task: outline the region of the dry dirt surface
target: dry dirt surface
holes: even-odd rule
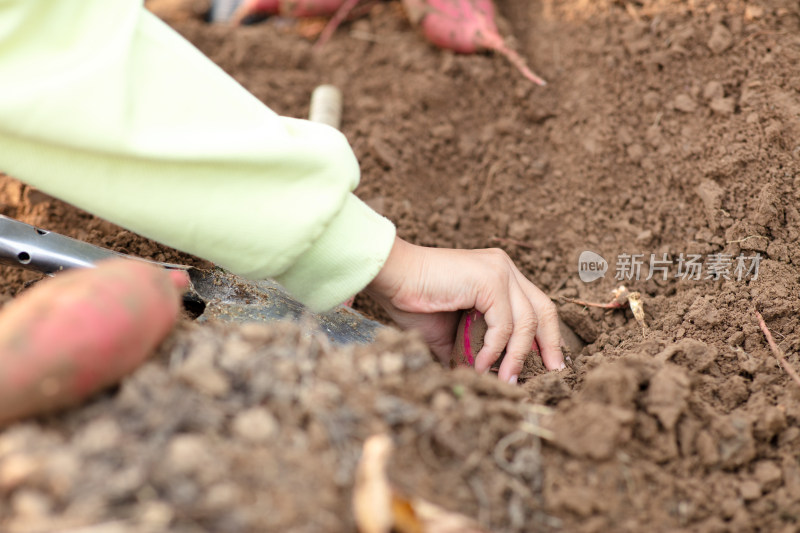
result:
[[[562,316],[588,344],[570,370],[547,374],[532,360],[517,389],[465,370],[441,370],[415,335],[388,333],[371,346],[337,349],[293,326],[197,324],[186,319],[153,359],[115,389],[68,413],[16,424],[0,432],[0,531],[355,531],[351,500],[361,445],[369,435],[385,432],[396,442],[388,477],[403,491],[473,518],[491,531],[795,531],[800,515],[800,390],[772,356],[752,312],[759,309],[791,365],[800,369],[798,316],[800,281],[800,8],[795,0],[669,1],[497,0],[503,30],[550,85],[535,88],[498,55],[457,56],[428,46],[406,21],[398,2],[376,2],[367,15],[346,23],[319,53],[290,21],[275,19],[247,27],[209,26],[194,15],[173,19],[174,27],[279,114],[304,117],[315,85],[334,82],[345,94],[343,126],[364,170],[359,195],[397,224],[400,235],[418,244],[448,247],[503,247],[534,282],[558,301]],[[2,213],[98,244],[160,260],[196,262],[3,177],[0,198]],[[642,254],[641,278],[623,281],[641,294],[647,326],[644,330],[628,311],[588,309],[562,299],[609,300],[622,254]],[[578,278],[578,256],[585,249],[601,254],[610,263],[605,278],[586,284]],[[3,267],[2,298],[10,299],[38,277]],[[701,279],[681,278],[678,266],[692,254],[702,257]],[[734,273],[738,255],[760,258],[758,273]],[[728,257],[734,263],[715,280],[710,262]],[[355,306],[380,318],[374,304],[359,296]]]

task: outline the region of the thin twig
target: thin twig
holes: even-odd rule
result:
[[[663,116],[663,112],[658,112],[660,113],[657,113],[656,117],[652,126],[655,127],[659,126],[661,120]]]
[[[758,320],[760,328],[763,332],[772,351],[775,356],[793,380],[800,386],[800,377],[785,358],[785,354],[775,342],[773,337],[762,316],[756,309],[755,314]]]
[[[742,243],[750,239],[755,238],[767,238],[760,235],[750,235],[741,239],[735,240],[726,241],[727,244],[735,244]]]

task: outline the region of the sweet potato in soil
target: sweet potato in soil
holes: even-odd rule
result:
[[[545,81],[530,70],[522,56],[508,46],[499,31],[495,20],[496,10],[492,0],[401,0],[412,23],[419,26],[424,36],[432,43],[442,48],[465,54],[488,50],[495,51],[503,55],[528,79],[538,85],[546,85]],[[336,16],[323,31],[317,45],[317,49],[329,40],[333,32],[359,0],[244,0],[232,17],[232,22],[238,24],[251,15],[267,15],[278,14],[294,17]]]
[[[474,367],[477,356],[484,344],[483,340],[488,328],[486,321],[482,313],[474,309],[463,312],[457,328],[457,334],[451,355],[450,362],[451,367],[463,366],[468,367]],[[531,349],[533,357],[539,353],[538,343],[534,340]],[[499,359],[491,366],[496,369],[499,368],[505,354],[504,352]]]
[[[495,7],[492,0],[403,0],[403,4],[412,22],[419,25],[426,38],[436,46],[462,53],[473,53],[484,50],[492,50],[502,54],[528,79],[538,85],[546,85],[545,81],[531,71],[521,56],[507,45],[500,34],[495,21]]]
[[[103,262],[95,269],[70,271],[41,282],[4,308],[0,316],[0,427],[17,418],[74,405],[98,390],[116,382],[139,365],[149,355],[175,324],[180,306],[180,295],[176,284],[167,271],[144,263],[120,259]]]
[[[268,24],[233,30],[193,21],[179,26],[180,31],[278,113],[306,117],[310,93],[324,79],[342,88],[345,102],[342,126],[362,164],[363,180],[356,193],[396,222],[400,236],[427,246],[489,247],[494,236],[527,243],[533,247],[503,246],[546,294],[602,302],[620,282],[613,277],[617,255],[645,252],[641,280],[623,283],[642,294],[650,330],[646,338],[630,313],[560,305],[561,316],[590,343],[568,372],[545,373],[534,359],[522,374],[523,386],[514,389],[463,369],[444,371],[431,362],[418,340],[404,336],[385,338],[373,347],[338,351],[301,337],[295,329],[183,324],[155,358],[125,381],[120,390],[55,419],[18,424],[0,432],[0,530],[60,531],[103,522],[122,531],[353,531],[350,492],[363,439],[386,429],[397,444],[388,475],[405,492],[472,516],[494,531],[793,531],[800,516],[800,394],[771,354],[751,310],[756,305],[791,365],[800,370],[800,217],[796,203],[800,177],[797,75],[800,15],[796,1],[609,2],[498,0],[497,6],[524,54],[552,76],[546,89],[535,88],[504,62],[480,55],[447,54],[428,45],[409,26],[398,2],[381,3],[352,27],[361,38],[334,39],[317,55],[307,41]],[[180,263],[193,261],[5,179],[0,186],[0,211],[24,221],[127,252]],[[646,278],[650,252],[762,255],[758,280],[694,280]],[[578,256],[589,249],[610,261],[607,277],[586,285],[577,278]],[[2,294],[12,298],[33,275],[2,268]],[[529,432],[533,424],[550,426],[554,439],[539,442]],[[555,410],[550,419],[525,410],[534,401]],[[378,314],[376,306],[359,295],[355,306]]]

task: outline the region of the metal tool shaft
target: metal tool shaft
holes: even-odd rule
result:
[[[150,261],[112,251],[55,233],[0,215],[0,264],[15,266],[47,274],[53,274],[65,269],[93,267],[99,261],[115,257],[124,257],[148,262],[169,268],[189,268],[187,266]]]

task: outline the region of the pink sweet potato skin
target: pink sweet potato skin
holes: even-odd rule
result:
[[[244,0],[237,10],[235,17],[240,20],[249,15],[261,14],[266,15],[278,14],[280,7],[280,0]]]
[[[491,1],[485,0],[403,0],[412,22],[419,24],[426,38],[434,45],[460,53],[470,54],[488,48],[483,41],[490,35],[499,35],[494,19],[495,15],[494,7]]]
[[[117,381],[144,361],[175,324],[180,308],[180,289],[187,285],[185,273],[171,273],[142,262],[119,259],[102,262],[96,269],[70,271],[41,282],[9,304],[0,313],[0,426],[22,417],[37,414],[78,403],[91,394]]]
[[[329,16],[334,15],[345,0],[245,0],[237,10],[232,19],[234,23],[239,23],[250,15],[278,15],[293,17],[310,17]]]
[[[474,309],[463,312],[459,323],[457,327],[457,334],[453,349],[451,356],[450,366],[454,368],[458,366],[474,366],[476,356],[482,347],[485,334],[486,334],[488,327],[483,316],[479,311]]]
[[[546,82],[530,70],[521,56],[507,46],[500,34],[495,21],[495,8],[491,0],[403,0],[403,4],[412,23],[419,25],[425,37],[434,45],[460,53],[468,54],[484,50],[494,50],[504,55],[528,79],[539,85],[545,85]]]
[[[488,330],[488,325],[483,314],[475,309],[463,312],[459,323],[457,327],[457,334],[451,355],[450,365],[452,369],[458,366],[463,366],[474,367],[476,358],[484,343],[484,338]],[[537,342],[534,338],[531,349],[538,354],[540,350]]]

